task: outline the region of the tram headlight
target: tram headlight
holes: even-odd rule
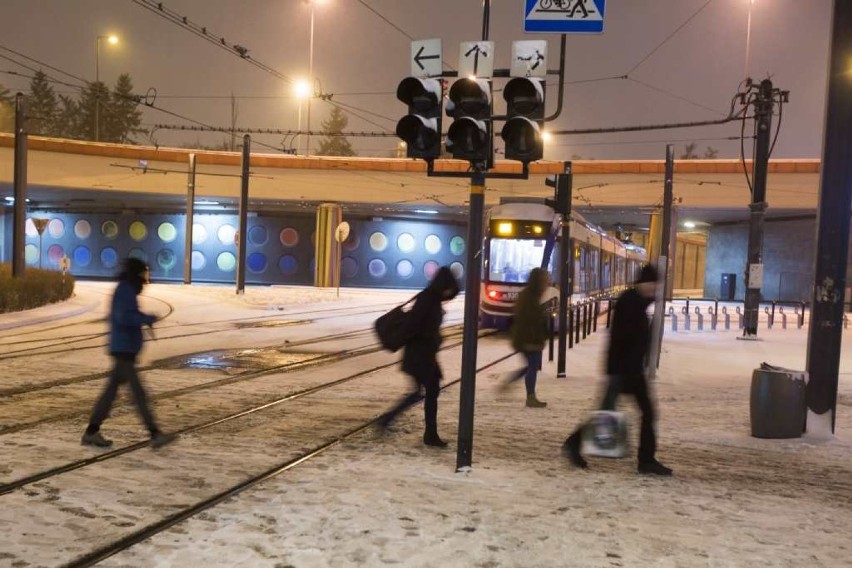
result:
[[[502,222],[497,225],[497,233],[501,235],[510,235],[513,231],[513,226],[511,222]]]
[[[534,225],[533,228],[533,233],[536,234],[541,234],[543,233],[543,229],[542,226],[538,225]]]

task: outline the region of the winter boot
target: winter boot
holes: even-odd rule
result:
[[[547,406],[547,403],[538,400],[535,394],[528,394],[526,400],[526,407],[535,408],[542,408]]]
[[[588,462],[583,458],[580,452],[580,439],[579,435],[575,433],[565,441],[562,447],[562,453],[574,466],[580,469],[588,469]]]
[[[87,445],[99,447],[104,448],[109,447],[113,445],[113,441],[108,439],[104,438],[99,431],[92,433],[84,433],[81,440],[81,445]]]
[[[673,470],[665,466],[656,460],[654,458],[653,460],[644,462],[639,462],[638,467],[638,472],[641,474],[646,474],[664,476],[673,476]]]
[[[423,443],[428,446],[431,446],[441,448],[446,448],[448,445],[448,443],[442,440],[436,432],[428,431],[424,433],[423,439]]]
[[[164,433],[159,431],[152,434],[150,442],[152,448],[157,449],[162,447],[176,440],[178,435],[174,433]]]

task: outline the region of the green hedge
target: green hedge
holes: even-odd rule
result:
[[[25,310],[68,299],[72,296],[75,284],[73,276],[66,274],[64,280],[61,272],[48,270],[36,269],[27,267],[22,278],[12,278],[10,264],[0,264],[0,313],[4,313]]]

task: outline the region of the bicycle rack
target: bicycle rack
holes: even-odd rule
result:
[[[699,331],[703,331],[704,318],[703,314],[701,314],[699,305],[694,308],[694,312],[696,315],[698,330]]]

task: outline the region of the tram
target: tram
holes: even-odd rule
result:
[[[494,207],[487,213],[480,309],[480,327],[504,329],[509,326],[516,297],[528,280],[531,269],[539,267],[549,271],[553,287],[548,296],[558,297],[559,276],[558,263],[561,240],[561,215],[541,199],[509,198]],[[572,213],[570,219],[570,232],[573,286],[571,300],[576,301],[591,297],[615,293],[630,283],[646,260],[646,250],[631,243],[624,243],[608,234],[602,229],[588,222],[580,214]]]

